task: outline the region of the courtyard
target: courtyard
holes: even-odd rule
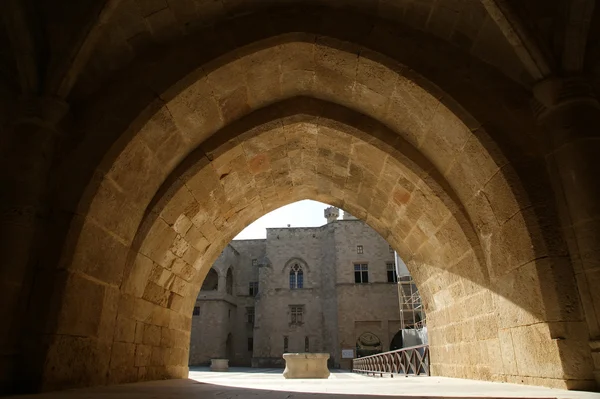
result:
[[[75,398],[84,399],[175,399],[201,398],[206,399],[260,399],[343,399],[350,396],[361,399],[377,398],[383,396],[410,398],[545,398],[570,399],[600,399],[599,393],[564,390],[504,383],[499,383],[442,377],[371,377],[343,371],[333,371],[328,379],[308,379],[284,380],[281,369],[231,368],[229,372],[212,372],[207,368],[190,368],[189,379],[145,382],[104,387],[74,390],[38,395],[19,396],[20,399],[34,398],[43,399]]]

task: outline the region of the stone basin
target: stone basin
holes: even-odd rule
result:
[[[283,355],[286,365],[283,375],[286,379],[303,378],[319,378],[326,379],[329,377],[330,373],[327,366],[327,361],[330,357],[330,353],[285,353]]]
[[[213,371],[228,371],[228,359],[211,359],[211,363],[210,370]]]

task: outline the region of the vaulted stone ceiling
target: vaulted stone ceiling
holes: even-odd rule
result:
[[[139,58],[151,56],[154,49],[210,26],[214,27],[214,42],[232,40],[219,35],[219,23],[244,15],[254,14],[267,16],[245,26],[250,36],[255,29],[264,30],[270,21],[274,24],[287,13],[296,11],[316,25],[333,25],[349,22],[322,18],[321,9],[341,9],[359,19],[372,18],[372,28],[376,27],[379,18],[426,33],[494,66],[508,77],[526,86],[549,76],[593,72],[597,67],[597,25],[592,17],[599,13],[592,0],[528,0],[524,1],[494,0],[258,0],[137,0],[35,1],[10,0],[2,3],[4,30],[0,35],[0,76],[9,88],[19,81],[23,92],[42,92],[51,96],[68,97],[75,86],[75,97],[87,96],[111,78],[112,74]],[[592,49],[589,60],[584,57],[588,48]],[[357,30],[356,35],[363,36],[371,33]],[[588,39],[588,30],[595,36]]]

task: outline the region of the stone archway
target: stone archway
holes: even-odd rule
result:
[[[187,372],[187,348],[191,308],[197,292],[216,257],[233,236],[254,219],[285,203],[310,198],[336,205],[365,220],[401,253],[419,286],[428,313],[434,373],[447,376],[527,382],[555,386],[576,386],[590,379],[590,370],[574,362],[578,356],[590,356],[582,350],[586,338],[571,327],[561,292],[571,293],[573,286],[559,285],[559,261],[531,203],[528,189],[499,145],[475,119],[467,122],[479,126],[474,132],[466,123],[467,110],[459,115],[420,85],[427,83],[415,74],[403,75],[401,65],[379,54],[357,58],[354,48],[329,38],[317,44],[287,39],[244,50],[234,59],[188,77],[184,86],[165,94],[165,104],[151,104],[100,166],[102,173],[82,200],[71,231],[72,247],[65,250],[69,273],[61,299],[56,335],[50,346],[45,371],[46,388],[184,376]],[[286,61],[297,76],[305,69],[294,56],[310,51],[315,64],[308,82],[299,78],[281,80]],[[64,360],[84,350],[91,355],[65,366]],[[229,108],[240,95],[248,102],[241,115],[237,107]],[[87,306],[98,306],[103,312],[78,317]],[[567,340],[557,343],[557,319]],[[87,303],[74,300],[85,289]],[[218,99],[209,94],[216,88],[225,97]],[[395,81],[393,89],[381,83]],[[236,79],[245,70],[245,80]]]

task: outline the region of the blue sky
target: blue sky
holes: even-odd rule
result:
[[[279,208],[269,213],[258,219],[237,235],[234,239],[259,239],[266,238],[266,228],[275,227],[285,227],[289,224],[293,227],[314,227],[326,224],[326,220],[324,217],[324,209],[331,205],[311,200],[302,200]],[[340,217],[343,213],[344,212],[340,212]]]

